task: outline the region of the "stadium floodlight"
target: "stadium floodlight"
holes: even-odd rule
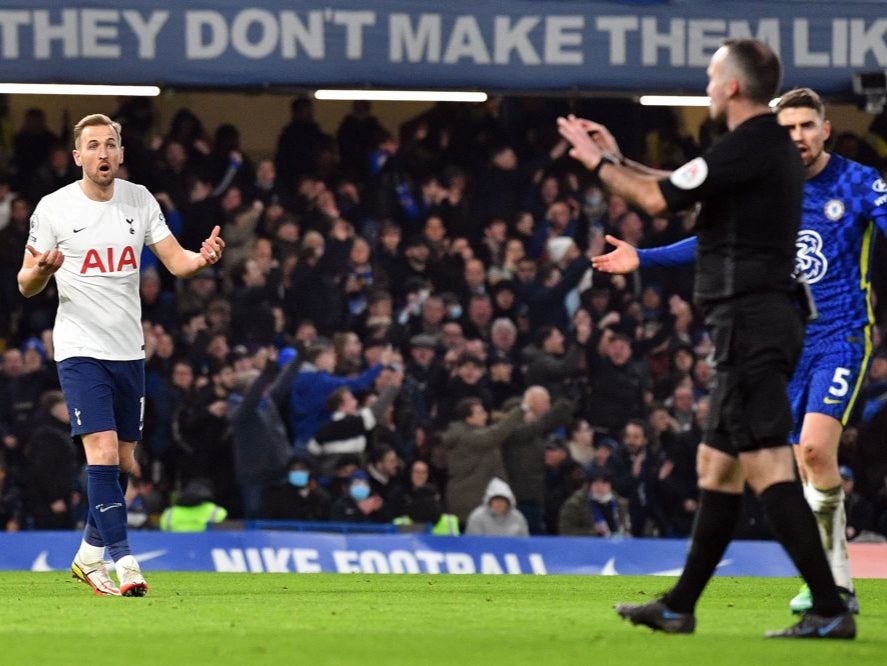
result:
[[[457,91],[403,90],[319,89],[314,94],[316,100],[356,101],[360,100],[373,101],[395,101],[404,102],[408,101],[423,102],[458,102],[479,103],[484,102],[489,98],[486,92]]]
[[[0,83],[0,94],[68,95],[78,96],[91,95],[122,96],[158,96],[161,91],[159,87],[147,85],[107,85],[73,84],[21,83]]]
[[[641,95],[638,101],[643,106],[671,106],[694,107],[708,107],[711,99],[707,96],[679,95]]]

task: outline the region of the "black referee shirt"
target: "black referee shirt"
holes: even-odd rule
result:
[[[804,173],[802,160],[786,129],[778,125],[775,115],[767,113],[747,119],[703,154],[674,171],[669,178],[658,183],[670,211],[680,211],[698,202],[702,204],[695,228],[698,239],[696,263],[695,300],[702,305],[746,294],[791,290],[795,252],[795,243],[801,219]]]

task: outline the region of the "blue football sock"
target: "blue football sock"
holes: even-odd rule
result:
[[[94,520],[103,543],[107,546],[111,557],[115,562],[121,557],[131,554],[127,539],[127,521],[126,507],[119,476],[119,468],[115,465],[87,465],[87,488],[90,505],[90,514]],[[90,527],[87,523],[87,534]]]
[[[92,503],[88,499],[89,504],[88,508],[86,524],[84,530],[83,540],[90,545],[98,547],[104,547],[104,542],[98,528],[93,513]],[[130,473],[121,471],[119,473],[118,480],[121,490],[125,496],[128,486]]]

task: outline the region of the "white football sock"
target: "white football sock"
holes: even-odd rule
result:
[[[80,545],[78,552],[80,558],[83,562],[92,563],[104,560],[104,546],[95,546],[90,544],[83,540]]]
[[[852,591],[853,585],[850,573],[850,566],[846,535],[846,514],[844,506],[844,493],[841,486],[823,490],[816,488],[808,482],[804,487],[805,497],[813,512],[819,528],[821,540],[837,585]]]

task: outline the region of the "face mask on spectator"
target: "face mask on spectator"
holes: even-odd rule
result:
[[[355,483],[350,486],[350,495],[354,500],[359,502],[367,499],[370,494],[370,489],[365,483]]]
[[[299,488],[307,486],[309,479],[309,472],[306,470],[293,470],[289,472],[289,483],[293,486]]]

